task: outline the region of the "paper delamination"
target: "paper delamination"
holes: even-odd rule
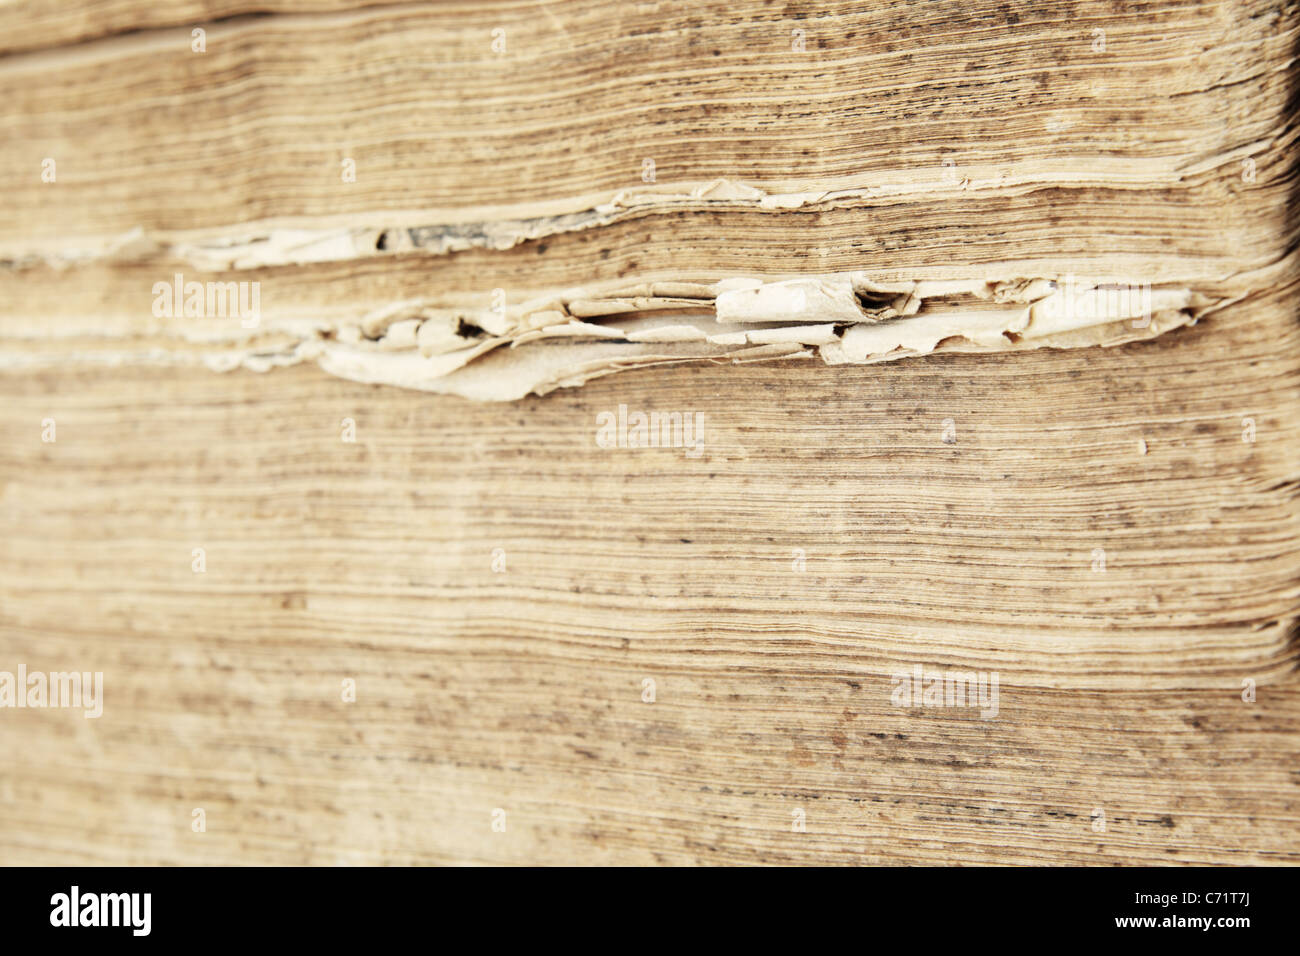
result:
[[[1295,182],[1294,49],[1300,27],[1294,7],[1256,0],[1196,11],[1163,3],[1121,22],[1105,4],[1018,28],[1012,13],[996,51],[959,21],[925,21],[937,54],[909,66],[893,32],[906,6],[833,5],[819,13],[815,44],[788,45],[761,4],[706,17],[645,3],[617,17],[583,7],[558,12],[544,4],[515,11],[525,42],[485,46],[481,27],[436,7],[230,19],[197,61],[178,20],[162,11],[120,34],[99,17],[80,24],[75,48],[28,41],[58,19],[2,9],[0,92],[9,106],[0,157],[14,176],[0,232],[0,368],[167,364],[263,372],[307,362],[346,379],[505,402],[627,369],[673,363],[743,363],[798,359],[834,366],[916,359],[930,354],[1108,346],[1162,336],[1297,274],[1297,241],[1291,210]],[[646,85],[590,84],[573,66],[573,36],[581,36],[593,75],[632,64]],[[212,309],[214,287],[258,294],[252,315]],[[963,64],[960,90],[919,77],[946,76],[951,55]],[[246,131],[257,150],[227,148],[231,128]],[[1061,68],[1025,73],[1050,50]],[[114,16],[145,16],[132,2]],[[759,44],[756,23],[775,31]]]
[[[861,271],[772,279],[730,275],[710,282],[667,280],[604,284],[545,292],[521,302],[509,302],[502,289],[489,307],[455,308],[429,297],[380,302],[351,319],[297,314],[270,299],[258,314],[195,321],[184,314],[188,297],[177,290],[175,315],[123,315],[119,335],[88,340],[70,334],[58,350],[0,355],[0,363],[14,366],[56,361],[188,363],[223,372],[239,368],[262,372],[307,361],[345,379],[457,395],[477,400],[508,401],[565,388],[625,369],[686,362],[735,363],[787,359],[819,360],[828,365],[867,364],[948,352],[993,352],[1119,344],[1144,339],[1190,324],[1236,296],[1224,284],[1201,292],[1188,286],[1148,283],[1137,277],[1019,276],[1007,273],[974,278],[937,275],[905,280]],[[147,263],[152,253],[147,245],[131,254]],[[181,272],[174,284],[190,288]]]
[[[342,378],[455,394],[482,400],[511,400],[577,384],[621,369],[690,361],[734,362],[767,359],[819,358],[828,365],[873,363],[948,351],[989,352],[1089,344],[1108,345],[1148,338],[1195,321],[1216,303],[1187,289],[1152,288],[1136,283],[1093,283],[1050,279],[877,284],[864,275],[851,274],[770,282],[732,278],[698,290],[698,298],[662,295],[659,288],[614,289],[600,295],[580,289],[551,300],[473,314],[444,314],[412,302],[345,335],[331,334],[301,341],[271,356],[252,347],[225,356],[217,363],[259,369],[310,359]]]
[[[0,343],[0,368],[79,362],[188,364],[220,371],[244,369],[262,372],[310,361],[342,379],[508,402],[628,369],[689,362],[738,363],[799,359],[834,365],[879,363],[949,352],[1003,353],[1030,349],[1108,346],[1148,339],[1187,325],[1295,271],[1295,253],[1254,270],[1222,275],[1201,262],[1175,258],[1156,262],[1121,254],[1091,260],[1093,274],[1070,271],[1081,263],[1073,257],[1012,259],[990,266],[940,259],[906,267],[887,255],[867,269],[747,274],[704,268],[655,248],[660,268],[580,285],[476,289],[477,279],[457,269],[462,257],[476,250],[481,262],[516,262],[522,249],[545,253],[550,243],[605,234],[632,212],[650,222],[671,247],[674,224],[719,211],[738,224],[784,222],[807,209],[845,212],[869,227],[874,204],[917,203],[960,211],[970,180],[954,194],[949,183],[899,171],[891,188],[840,181],[832,188],[781,194],[727,179],[622,191],[586,207],[577,202],[554,214],[459,221],[467,212],[427,211],[401,216],[358,215],[351,226],[329,217],[291,227],[227,226],[176,234],[138,229],[110,238],[0,245],[0,270],[40,295],[73,281],[73,291],[54,302],[55,315],[27,319],[27,331]],[[256,315],[206,311],[214,285],[242,295],[248,286],[259,292]],[[1048,172],[1033,168],[1015,176],[986,174],[978,189],[1011,193]],[[1090,173],[1136,189],[1158,186],[1158,170],[1147,169],[1134,183],[1103,162]],[[76,278],[88,269],[120,286],[116,292],[77,292]],[[143,295],[143,284],[165,275],[163,305]],[[351,294],[330,302],[329,286],[347,276]],[[543,281],[566,267],[563,255],[538,272]],[[0,306],[27,305],[20,287]],[[419,280],[422,266],[431,274],[425,290]],[[1212,169],[1232,157],[1206,159]]]

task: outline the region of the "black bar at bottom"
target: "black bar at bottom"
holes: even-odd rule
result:
[[[1119,941],[1184,943],[1194,936],[1218,944],[1287,940],[1295,901],[1296,870],[1268,868],[1212,869],[891,869],[703,871],[524,870],[185,868],[1,868],[0,916],[6,944],[108,941],[132,944],[165,943],[284,942],[335,947],[352,942],[373,945],[397,933],[456,948],[479,941],[497,944],[514,936],[533,945],[555,936],[570,942],[696,946],[714,935],[729,948],[747,939],[772,949],[774,931],[796,931],[812,946],[837,937],[880,943],[897,933],[924,946],[950,941],[968,944],[1032,933],[1040,942]]]

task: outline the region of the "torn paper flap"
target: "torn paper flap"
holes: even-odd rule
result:
[[[853,323],[873,321],[873,317],[864,311],[855,293],[851,276],[841,275],[786,280],[720,292],[716,300],[716,315],[720,322],[744,323],[763,322],[814,322]]]

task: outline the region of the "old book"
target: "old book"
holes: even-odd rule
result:
[[[89,4],[0,3],[0,209],[0,379],[5,440],[0,672],[103,674],[102,715],[0,707],[0,736],[25,742],[0,776],[0,861],[129,863],[730,862],[1260,863],[1300,859],[1296,621],[1300,595],[1296,58],[1300,13],[1288,2],[821,4],[212,2]]]

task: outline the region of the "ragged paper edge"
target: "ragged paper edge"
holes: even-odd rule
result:
[[[691,362],[739,363],[818,358],[828,365],[869,364],[952,352],[983,353],[1120,344],[1149,338],[1191,323],[1231,300],[1223,288],[1204,293],[1190,288],[1068,276],[1021,278],[881,280],[863,271],[769,281],[734,276],[711,283],[661,282],[564,290],[489,310],[448,310],[414,300],[387,304],[349,322],[268,325],[249,331],[232,321],[222,332],[179,325],[96,342],[85,339],[44,341],[41,352],[0,353],[0,367],[67,361],[184,363],[221,371],[244,369],[260,372],[311,361],[340,378],[492,401],[508,401],[569,387],[625,369]]]
[[[0,268],[23,268],[36,265],[63,268],[100,261],[125,262],[164,257],[206,271],[227,271],[345,261],[406,253],[442,255],[473,249],[505,250],[525,242],[610,225],[630,216],[711,208],[779,212],[814,206],[847,207],[867,203],[875,206],[993,191],[1012,195],[1046,188],[1146,190],[1174,186],[1185,179],[1266,151],[1272,142],[1264,139],[1182,165],[1169,158],[1122,159],[1113,157],[1067,158],[997,165],[975,164],[960,168],[941,166],[884,171],[866,181],[858,177],[840,177],[816,183],[769,183],[758,185],[724,179],[640,185],[610,193],[552,198],[543,201],[499,206],[470,206],[268,219],[227,226],[185,230],[135,228],[121,234],[0,239]]]

